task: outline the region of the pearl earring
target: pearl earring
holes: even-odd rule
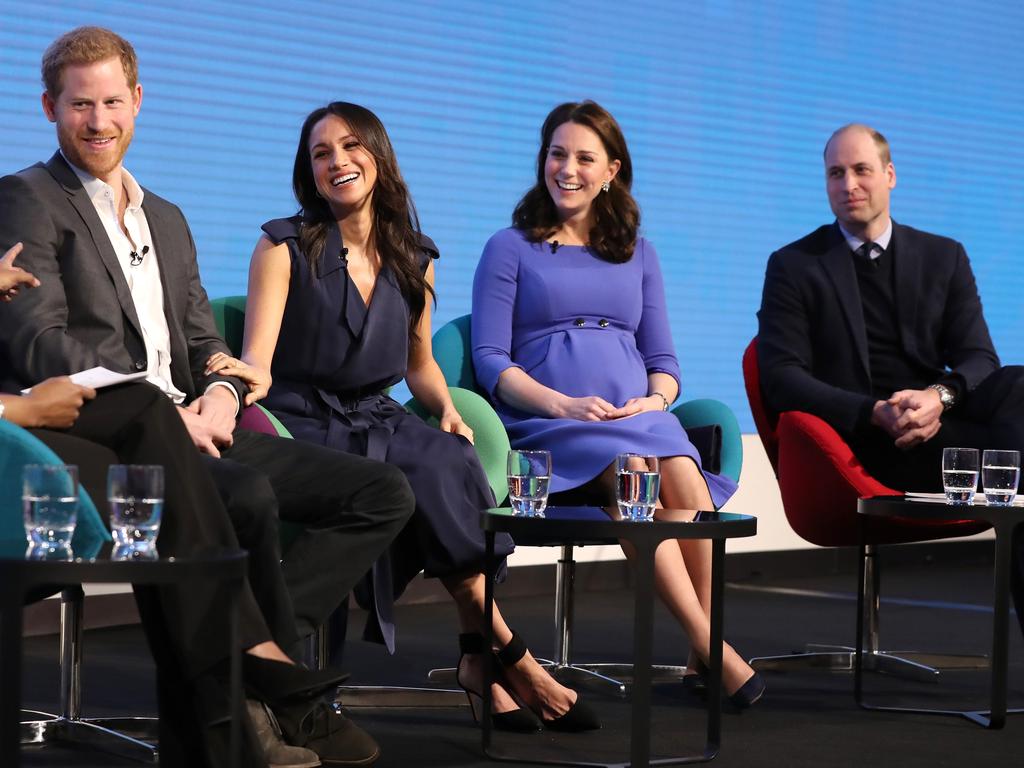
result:
[[[606,180],[602,182],[601,187],[601,191],[604,192],[608,192],[610,188],[610,181]]]

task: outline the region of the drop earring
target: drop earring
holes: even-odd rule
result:
[[[606,180],[602,182],[601,187],[601,191],[604,192],[608,192],[610,189],[610,181]]]

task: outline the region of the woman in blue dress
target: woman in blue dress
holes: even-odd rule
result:
[[[473,434],[454,406],[444,379],[432,356],[430,316],[437,248],[422,233],[385,128],[371,111],[353,104],[335,102],[310,114],[302,128],[293,171],[293,189],[301,208],[296,216],[266,222],[251,261],[242,362],[227,357],[211,358],[210,368],[248,379],[253,390],[246,401],[266,396],[265,404],[296,437],[394,464],[403,470],[416,496],[416,513],[367,581],[381,638],[393,651],[392,601],[419,571],[441,579],[457,606],[461,629],[458,679],[476,707],[480,700],[484,606],[484,542],[478,514],[495,503],[472,443]],[[493,629],[502,671],[493,689],[496,727],[512,730],[562,729],[581,730],[599,727],[597,719],[575,692],[560,685],[543,670],[495,608]],[[413,395],[439,420],[439,430],[407,412],[385,392],[404,377]],[[510,554],[513,542],[506,535],[496,543],[499,554]]]
[[[550,449],[553,458],[551,492],[580,488],[605,500],[614,501],[614,461],[618,453],[634,452],[661,456],[661,508],[708,510],[719,508],[736,489],[731,479],[701,470],[699,455],[668,408],[678,395],[680,375],[669,328],[661,273],[654,247],[638,234],[639,210],[630,193],[633,169],[624,137],[614,118],[596,103],[563,103],[549,114],[543,126],[535,183],[512,214],[514,227],[497,232],[486,244],[474,280],[472,324],[473,360],[478,382],[490,395],[516,449]],[[690,668],[700,670],[710,654],[710,542],[685,540],[663,544],[656,556],[657,583],[662,598],[691,638]],[[763,694],[764,682],[730,646],[724,645],[723,687],[738,707],[749,706]]]

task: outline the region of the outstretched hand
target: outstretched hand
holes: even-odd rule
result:
[[[14,260],[23,249],[23,245],[19,242],[9,248],[0,260],[0,300],[7,302],[12,300],[17,294],[21,287],[27,287],[31,288],[40,286],[40,281],[28,271],[14,265]]]

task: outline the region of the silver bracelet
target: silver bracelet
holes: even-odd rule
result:
[[[656,396],[662,398],[663,404],[662,411],[669,411],[669,402],[664,394],[658,391],[654,391],[648,396]]]

